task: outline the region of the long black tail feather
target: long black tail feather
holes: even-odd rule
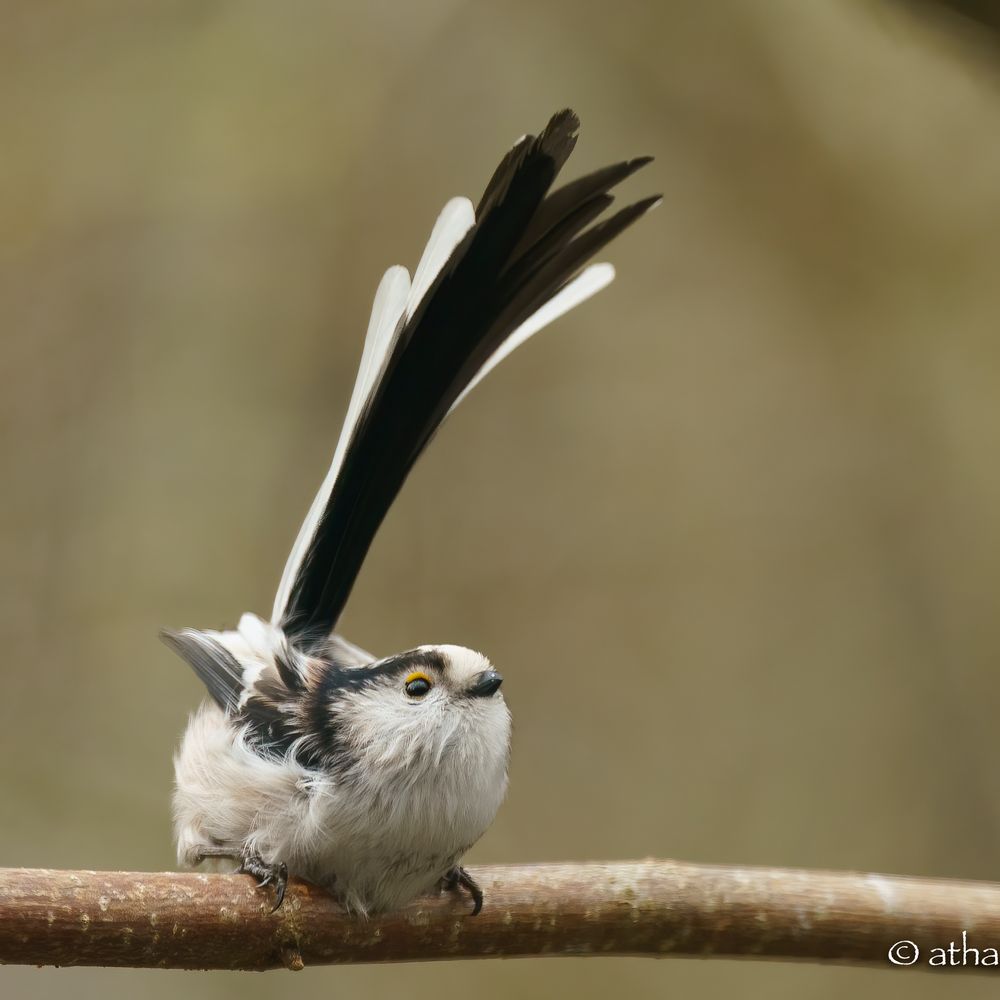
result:
[[[476,223],[456,249],[408,320],[356,428],[322,518],[298,570],[280,623],[293,643],[308,651],[320,648],[335,627],[376,532],[413,465],[459,396],[511,333],[574,278],[592,256],[660,199],[646,198],[587,228],[613,202],[609,190],[651,159],[635,159],[598,170],[549,194],[549,189],[575,145],[579,120],[571,110],[557,113],[538,137],[526,136],[508,152],[493,175],[476,210]]]

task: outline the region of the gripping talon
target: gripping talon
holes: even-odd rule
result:
[[[460,887],[465,888],[469,893],[473,901],[472,917],[478,915],[482,910],[484,899],[484,895],[481,888],[474,878],[461,866],[455,866],[445,875],[443,880],[444,888],[448,891],[454,891]]]
[[[273,885],[275,889],[275,903],[270,912],[275,912],[281,905],[285,897],[288,878],[287,864],[283,863],[268,864],[257,855],[245,855],[242,860],[238,872],[252,875],[257,880],[257,888],[263,888],[269,885]]]
[[[279,863],[277,873],[274,881],[276,898],[275,903],[271,911],[273,913],[281,906],[284,899],[287,886],[288,875],[286,863]]]

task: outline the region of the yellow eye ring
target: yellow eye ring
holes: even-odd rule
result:
[[[419,698],[425,696],[430,690],[432,686],[431,680],[423,672],[411,672],[406,678],[404,682],[404,690],[411,698]]]

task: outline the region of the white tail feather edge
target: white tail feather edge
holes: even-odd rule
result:
[[[412,316],[437,276],[455,249],[475,223],[475,212],[471,201],[464,197],[454,197],[447,203],[439,214],[415,272],[406,307],[407,317]]]
[[[296,575],[327,504],[363,406],[377,383],[400,328],[411,286],[408,271],[402,266],[393,266],[386,271],[376,292],[358,373],[345,419],[330,468],[306,516],[287,560],[273,606],[272,623],[278,624],[287,604]]]
[[[614,267],[609,263],[598,263],[589,266],[544,305],[513,331],[487,361],[449,409],[449,415],[468,394],[476,386],[502,361],[537,332],[608,285],[615,277]]]

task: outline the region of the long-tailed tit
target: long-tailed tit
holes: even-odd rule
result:
[[[510,723],[499,674],[484,655],[456,645],[428,645],[379,659],[336,635],[335,628],[374,536],[414,463],[441,424],[476,383],[534,333],[608,284],[615,274],[610,263],[585,265],[594,254],[659,201],[649,197],[595,222],[614,200],[608,191],[650,160],[632,159],[593,172],[550,193],[553,182],[574,147],[579,121],[571,110],[555,114],[539,136],[524,135],[503,158],[476,207],[463,196],[450,200],[439,215],[412,280],[402,266],[389,268],[378,287],[352,397],[331,466],[290,552],[269,621],[245,613],[235,631],[185,630],[163,634],[168,644],[189,663],[212,697],[191,718],[175,758],[174,814],[179,862],[188,866],[223,856],[274,889],[278,907],[290,872],[329,888],[345,908],[360,915],[392,910],[441,884],[468,889],[478,914],[483,893],[459,862],[492,822],[507,788]]]

